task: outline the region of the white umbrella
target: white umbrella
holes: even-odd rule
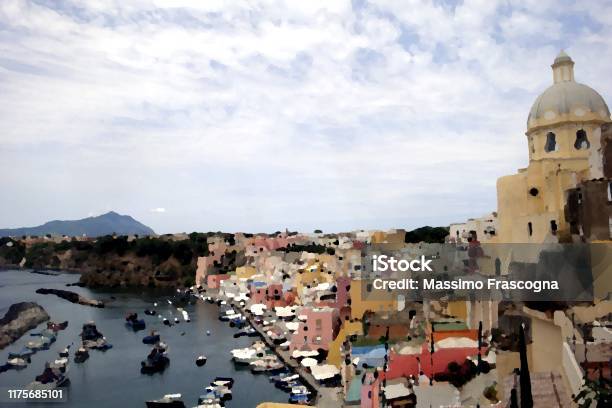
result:
[[[317,360],[313,358],[307,357],[308,358],[304,358],[301,362],[301,365],[305,367],[312,367],[317,365]]]
[[[294,350],[292,353],[292,357],[296,359],[303,357],[313,357],[319,355],[318,351],[314,350]]]

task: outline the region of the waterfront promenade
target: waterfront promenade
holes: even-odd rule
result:
[[[314,402],[317,407],[331,408],[341,406],[343,399],[341,393],[342,387],[325,387],[319,384],[318,382],[307,369],[299,364],[296,360],[291,358],[289,351],[281,349],[268,335],[263,327],[255,322],[251,313],[239,305],[224,297],[223,299],[229,302],[245,316],[249,322],[250,326],[254,328],[262,339],[275,354],[282,360],[284,364],[301,377],[302,382],[315,394]]]

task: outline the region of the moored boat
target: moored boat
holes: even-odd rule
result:
[[[126,325],[134,330],[134,331],[141,330],[145,329],[146,325],[145,321],[142,319],[138,319],[138,317],[137,313],[130,313],[126,316],[125,321],[126,319]]]
[[[87,348],[83,347],[80,347],[75,353],[74,359],[75,363],[82,363],[88,359],[89,358],[89,354]]]
[[[154,344],[160,341],[160,336],[157,332],[153,331],[151,331],[150,335],[146,336],[142,339],[142,342],[145,344]]]
[[[182,400],[182,394],[165,394],[162,398],[155,400],[150,400],[145,402],[147,407],[148,408],[185,408],[185,404]]]
[[[21,369],[27,367],[27,366],[29,362],[29,358],[26,359],[22,358],[12,358],[7,360],[7,365],[14,369]]]
[[[205,356],[201,355],[197,357],[196,361],[196,365],[199,367],[200,367],[206,364],[207,358]]]
[[[164,371],[168,365],[170,361],[167,355],[167,348],[165,344],[161,342],[159,342],[152,348],[146,359],[141,362],[141,373],[146,374],[151,374]]]
[[[69,351],[70,345],[66,347],[61,351],[59,352],[59,356],[62,357],[68,357],[69,355]]]

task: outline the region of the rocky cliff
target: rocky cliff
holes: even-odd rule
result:
[[[33,329],[41,323],[49,320],[49,316],[45,310],[38,304],[31,302],[22,302],[11,305],[4,317],[0,321],[0,349],[2,349],[16,340],[29,330]]]

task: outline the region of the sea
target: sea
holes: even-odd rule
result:
[[[55,322],[69,321],[67,329],[58,333],[56,341],[49,350],[39,351],[31,357],[31,363],[23,370],[10,370],[0,374],[0,388],[5,394],[8,389],[22,389],[43,372],[45,363],[57,359],[60,351],[72,343],[68,375],[70,381],[65,402],[50,403],[6,402],[6,397],[1,398],[0,407],[50,406],[59,408],[68,407],[145,407],[145,401],[159,398],[166,394],[181,393],[187,408],[196,406],[199,395],[205,394],[204,389],[217,376],[234,377],[233,398],[226,403],[226,407],[255,407],[264,401],[287,402],[288,395],[274,386],[265,374],[253,374],[247,369],[237,369],[231,361],[230,349],[249,346],[256,338],[233,338],[236,329],[218,320],[218,309],[216,305],[201,301],[184,307],[192,322],[184,322],[181,313],[166,301],[174,295],[172,290],[147,289],[127,290],[97,290],[65,285],[79,281],[79,274],[61,273],[56,276],[44,275],[25,270],[0,270],[0,317],[6,313],[11,304],[26,301],[36,302],[44,308]],[[145,359],[152,346],[143,344],[141,339],[155,329],[167,345],[170,364],[163,373],[148,375],[140,373],[141,361]],[[92,320],[114,348],[107,351],[90,350],[90,358],[80,365],[73,362],[73,351],[79,346],[82,324]],[[93,299],[104,300],[106,308],[97,308],[71,303],[54,295],[42,295],[34,292],[39,288],[51,288],[69,290]],[[44,323],[0,351],[0,364],[4,364],[10,351],[20,351],[27,342],[35,338],[29,335],[46,327]],[[124,325],[127,312],[135,312],[146,321],[146,329],[136,332]],[[172,320],[175,316],[181,318],[181,323],[166,327],[158,316],[148,316],[143,313],[147,307]],[[195,360],[200,355],[207,356],[207,363],[201,367],[196,367]]]

